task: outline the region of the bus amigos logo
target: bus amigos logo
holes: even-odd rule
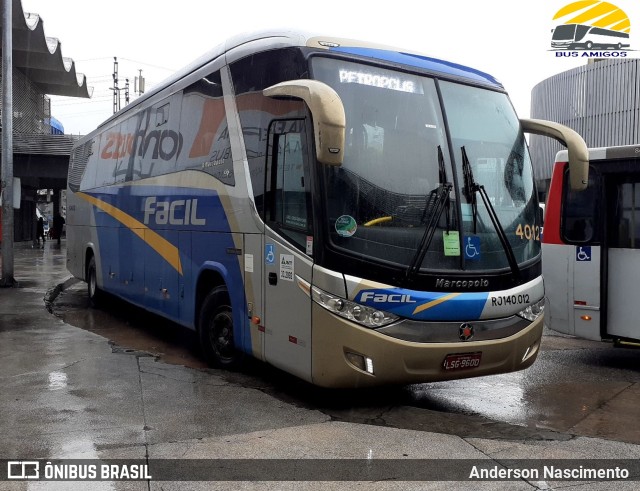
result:
[[[557,12],[553,18],[556,27],[552,29],[551,49],[556,51],[556,57],[568,56],[573,57],[627,57],[627,51],[623,49],[630,47],[630,37],[631,24],[628,16],[623,10],[608,2],[597,0],[582,0],[568,4]]]

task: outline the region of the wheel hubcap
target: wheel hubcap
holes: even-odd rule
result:
[[[227,311],[216,314],[211,323],[209,335],[212,347],[219,355],[222,359],[230,359],[233,355],[233,324],[231,314],[232,313]]]

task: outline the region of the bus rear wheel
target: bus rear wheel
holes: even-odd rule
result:
[[[213,368],[236,369],[242,365],[243,355],[235,346],[233,316],[230,299],[226,287],[221,286],[212,290],[204,300],[200,312],[198,326],[200,345],[206,360]]]
[[[92,307],[96,307],[99,303],[101,299],[101,291],[97,285],[97,280],[96,265],[95,258],[92,256],[87,267],[87,286],[88,296],[89,302]]]

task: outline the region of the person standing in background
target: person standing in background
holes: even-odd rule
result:
[[[65,219],[56,211],[53,220],[53,229],[54,235],[57,239],[57,244],[60,245],[61,243],[61,238],[63,227],[65,223]]]
[[[36,238],[39,246],[40,242],[40,238],[42,238],[42,244],[44,248],[45,239],[44,228],[44,222],[43,217],[39,217],[37,221],[36,232]]]

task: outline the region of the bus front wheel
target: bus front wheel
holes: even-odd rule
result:
[[[92,256],[87,267],[87,284],[88,298],[91,306],[95,307],[99,304],[101,297],[101,291],[97,285],[97,280],[96,265],[95,258]]]
[[[233,327],[233,318],[231,304],[227,289],[222,286],[212,290],[204,300],[201,308],[198,326],[200,345],[207,362],[214,368],[236,369],[240,366],[243,358],[242,353],[236,349],[234,340]]]

